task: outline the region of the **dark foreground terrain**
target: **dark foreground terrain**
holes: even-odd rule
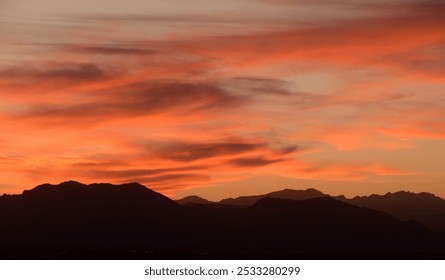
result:
[[[248,205],[239,204],[209,203],[200,199],[200,203],[188,202],[182,205],[137,183],[121,185],[101,184],[85,185],[71,181],[56,185],[41,185],[20,195],[5,195],[0,198],[0,220],[2,224],[0,254],[0,259],[445,259],[445,236],[430,229],[415,221],[401,220],[387,213],[353,205],[315,192],[300,191],[301,196],[288,199],[264,196],[249,201]]]

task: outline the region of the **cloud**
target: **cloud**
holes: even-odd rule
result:
[[[210,177],[205,175],[196,174],[180,173],[177,174],[170,174],[157,176],[145,177],[133,177],[130,179],[123,180],[122,183],[127,182],[140,182],[156,189],[168,189],[168,186],[176,184],[181,183],[185,186],[196,184],[201,184],[205,182],[210,182]]]
[[[95,181],[129,182],[136,181],[147,184],[158,190],[171,190],[175,188],[188,188],[193,186],[221,182],[242,176],[242,171],[247,169],[251,172],[255,172],[255,168],[273,165],[292,160],[291,155],[297,150],[292,147],[272,148],[267,143],[258,141],[232,140],[213,142],[197,141],[193,143],[175,142],[136,144],[129,143],[127,152],[115,155],[100,155],[101,160],[95,160],[76,162],[64,171],[54,171],[58,173],[66,173],[79,178],[85,178],[89,181]],[[132,164],[141,167],[153,166],[153,168],[131,168]],[[33,174],[41,172],[34,170]],[[121,158],[125,160],[112,160]]]
[[[235,166],[244,167],[252,167],[263,166],[275,163],[281,162],[285,159],[270,159],[263,157],[248,157],[246,158],[238,158],[230,160],[229,163]]]
[[[21,68],[16,68],[4,70],[0,72],[1,78],[10,78],[25,81],[29,80],[32,81],[37,82],[41,80],[62,80],[74,82],[78,82],[93,81],[103,79],[105,76],[105,71],[99,68],[96,64],[90,63],[86,63],[84,64],[76,64],[68,65],[60,67],[53,67],[48,69],[28,68],[25,67]]]
[[[411,123],[406,121],[397,126],[387,127],[382,127],[378,129],[380,133],[400,139],[445,139],[445,123],[440,121],[429,121],[417,122]]]
[[[272,5],[280,5],[280,4],[292,6],[316,5],[329,6],[337,6],[357,8],[364,9],[374,9],[379,11],[392,9],[397,8],[404,10],[411,10],[414,8],[426,9],[443,6],[443,3],[439,0],[425,0],[421,1],[413,0],[397,0],[393,1],[377,0],[338,0],[334,1],[328,0],[252,0],[252,1],[268,3]]]
[[[293,95],[295,94],[291,88],[293,85],[292,83],[281,79],[276,79],[264,77],[233,77],[219,82],[231,89],[236,91],[240,91],[250,96],[261,95],[269,95],[284,96],[282,97]]]
[[[50,104],[31,107],[27,112],[19,114],[19,118],[34,120],[46,123],[53,124],[71,122],[77,122],[81,119],[87,120],[91,122],[97,122],[109,120],[113,118],[128,116],[145,116],[155,114],[190,114],[201,111],[210,111],[215,112],[220,109],[233,108],[243,105],[244,98],[229,93],[215,85],[203,83],[190,83],[169,81],[161,82],[151,82],[132,84],[110,89],[93,92],[89,95],[90,102],[74,104]]]
[[[404,57],[408,62],[417,56],[417,50],[425,45],[440,48],[440,42],[445,40],[443,33],[445,21],[442,15],[445,10],[445,5],[437,3],[431,4],[419,4],[411,3],[407,5],[398,4],[395,13],[393,8],[384,5],[377,10],[376,15],[364,18],[340,19],[322,24],[292,27],[277,31],[259,32],[252,34],[213,36],[185,39],[171,44],[178,51],[210,57],[235,70],[242,68],[253,69],[267,65],[309,63],[313,65],[316,63],[318,67],[328,67],[332,65],[342,65],[350,67],[361,67],[381,69],[389,72],[400,71],[407,73],[418,72],[396,56],[404,53]]]
[[[414,50],[410,53],[403,53],[399,55],[393,55],[392,59],[399,65],[401,69],[411,69],[412,74],[418,76],[419,78],[423,78],[435,80],[443,80],[445,72],[445,37],[443,42],[423,46],[419,48]]]
[[[323,163],[298,163],[299,166],[291,171],[292,176],[303,179],[323,180],[330,181],[363,181],[376,176],[401,176],[414,175],[415,173],[384,165],[377,163]]]
[[[24,32],[8,32],[7,60],[2,60],[0,75],[0,125],[4,130],[0,143],[7,156],[0,157],[0,166],[10,174],[7,180],[30,185],[33,181],[78,179],[120,182],[139,181],[160,190],[172,191],[184,188],[216,186],[226,181],[235,186],[239,180],[265,174],[293,178],[364,181],[375,176],[405,176],[403,157],[392,159],[389,155],[376,159],[371,151],[417,147],[415,139],[444,139],[444,110],[443,95],[445,5],[439,1],[307,1],[261,1],[268,5],[254,5],[270,18],[247,9],[246,19],[236,15],[225,17],[175,15],[103,15],[65,20],[62,28],[47,22],[38,28],[23,22],[18,28]],[[360,156],[360,160],[343,163],[352,151]],[[308,14],[302,19],[298,16],[302,11]],[[303,155],[301,147],[311,147]],[[326,149],[337,150],[334,156]]]
[[[16,96],[16,99],[21,99],[26,102],[29,101],[36,101],[34,94],[38,91],[42,102],[46,101],[46,97],[50,96],[49,100],[54,101],[56,95],[57,97],[73,95],[73,90],[77,90],[77,94],[82,93],[87,87],[95,88],[111,80],[119,81],[117,72],[105,66],[94,63],[53,62],[43,61],[36,63],[22,64],[16,66],[0,69],[0,84],[3,88],[4,96]]]
[[[120,45],[114,46],[84,46],[75,45],[71,46],[65,46],[61,49],[71,52],[76,52],[84,54],[91,54],[110,55],[129,56],[133,55],[138,56],[156,54],[156,52],[150,49],[138,48],[132,47],[118,46]]]
[[[153,169],[134,169],[112,170],[97,169],[95,170],[89,170],[85,173],[93,178],[101,177],[100,178],[120,179],[129,178],[135,178],[146,177],[163,174],[171,174],[176,172],[189,171],[204,170],[207,168],[204,166],[190,166],[188,167],[161,168]],[[160,178],[165,178],[164,176]]]
[[[251,152],[262,149],[266,147],[266,143],[255,143],[233,142],[219,142],[217,143],[178,143],[167,145],[155,150],[154,153],[158,157],[174,161],[185,162],[189,162],[218,157],[231,156]]]

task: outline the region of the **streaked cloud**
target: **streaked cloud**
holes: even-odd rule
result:
[[[438,141],[440,148],[445,149],[444,119],[445,59],[445,5],[440,1],[305,1],[279,1],[257,0],[227,2],[192,0],[168,5],[161,1],[131,1],[108,7],[95,0],[88,4],[60,2],[45,6],[45,0],[37,6],[29,0],[9,5],[8,14],[0,14],[2,38],[0,72],[0,123],[4,132],[0,137],[0,167],[5,172],[0,185],[19,189],[50,180],[110,181],[115,183],[138,181],[170,195],[178,191],[213,190],[218,193],[224,188],[261,177],[324,182],[357,182],[357,193],[373,192],[359,188],[374,180],[388,184],[427,184],[440,195],[442,182],[437,182],[436,167],[425,173],[424,164],[414,162],[407,168],[405,159],[415,151],[434,160],[437,153],[425,148],[421,141]],[[412,181],[412,176],[424,176],[422,180]],[[401,153],[392,157],[393,150]]]

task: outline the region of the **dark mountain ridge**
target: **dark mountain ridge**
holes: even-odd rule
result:
[[[170,212],[179,209],[179,206],[173,201],[168,198],[137,183],[133,183],[118,185],[107,184],[105,183],[85,185],[74,181],[68,181],[58,185],[42,184],[30,190],[26,190],[20,195],[4,195],[0,197],[0,207],[14,204],[18,209],[27,210],[32,210],[30,214],[34,214],[47,208],[55,208],[60,207],[66,211],[77,208],[78,211],[85,211],[90,210],[94,214],[94,210],[105,206],[108,208],[116,207],[121,210],[128,209],[151,210],[160,210]]]
[[[181,205],[185,205],[190,203],[197,204],[204,204],[215,203],[210,201],[195,195],[190,195],[192,196],[188,196],[181,199],[176,200],[177,203]]]
[[[442,199],[432,194],[423,192],[418,194],[412,192],[400,191],[401,192],[389,193],[382,195],[359,196],[349,199],[343,196],[336,197],[336,199],[355,205],[386,212],[391,214],[402,220],[415,220],[435,231],[445,232],[445,200]]]
[[[269,197],[272,198],[279,198],[297,200],[301,200],[326,196],[326,195],[319,191],[311,188],[304,190],[283,189],[285,190],[272,192],[267,194],[262,195],[250,196],[243,196],[235,198],[229,198],[219,201],[220,204],[231,205],[253,205],[257,201],[263,198]]]
[[[423,192],[421,193],[415,193],[403,191],[392,193],[390,192],[384,195],[357,196],[352,198],[347,198],[343,195],[332,197],[336,199],[350,204],[388,213],[400,219],[407,221],[414,220],[434,231],[445,233],[445,200],[430,193]],[[261,195],[246,196],[224,199],[219,202],[220,205],[228,205],[247,206],[252,205],[259,200],[267,197],[288,199],[295,200],[303,200],[313,198],[329,196],[315,189],[299,190],[286,189]],[[200,203],[198,200],[194,203]]]
[[[395,256],[405,258],[417,258],[420,254],[429,258],[439,258],[445,255],[444,239],[415,222],[402,221],[386,213],[352,205],[326,196],[316,197],[322,193],[314,190],[298,191],[287,190],[280,192],[295,198],[311,197],[299,200],[265,197],[248,206],[191,203],[184,207],[172,200],[137,183],[119,185],[103,184],[85,185],[71,180],[55,186],[47,184],[41,185],[20,195],[5,195],[0,198],[0,218],[3,226],[0,235],[0,257],[8,259],[77,258],[99,259],[152,258],[304,258],[340,258],[344,256],[362,258]]]

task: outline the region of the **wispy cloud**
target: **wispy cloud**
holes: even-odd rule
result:
[[[440,1],[285,1],[252,0],[248,1],[232,1],[231,5],[209,1],[201,9],[193,9],[178,1],[174,7],[161,4],[148,10],[145,1],[141,9],[154,12],[140,13],[132,7],[120,11],[107,7],[71,10],[58,5],[36,15],[2,16],[8,30],[0,29],[6,41],[0,48],[0,123],[4,132],[0,137],[0,166],[7,174],[4,184],[30,184],[35,181],[77,179],[86,181],[141,182],[169,193],[195,187],[217,187],[262,175],[299,179],[367,182],[373,178],[393,177],[399,183],[425,167],[415,163],[407,167],[405,156],[373,158],[373,151],[418,150],[434,157],[421,141],[444,141],[445,104],[443,99],[445,62],[445,5]],[[433,174],[424,180],[437,187]],[[346,160],[353,152],[357,157]]]

